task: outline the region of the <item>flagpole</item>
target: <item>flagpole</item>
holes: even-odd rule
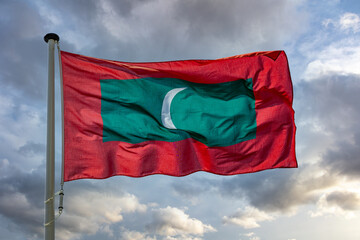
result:
[[[47,138],[46,161],[45,200],[45,240],[55,240],[55,226],[54,222],[55,218],[54,213],[54,186],[55,164],[55,112],[54,108],[55,104],[54,97],[54,77],[55,79],[54,70],[54,49],[55,43],[59,41],[59,36],[54,33],[49,33],[44,36],[45,43],[48,43],[49,50],[48,61],[48,97],[47,108]]]

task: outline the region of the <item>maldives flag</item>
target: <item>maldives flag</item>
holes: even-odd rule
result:
[[[295,135],[294,112],[292,108],[293,90],[286,56],[283,51],[260,52],[213,60],[194,60],[140,63],[119,62],[88,57],[62,51],[61,55],[63,76],[64,116],[64,180],[68,181],[84,178],[106,178],[116,175],[139,177],[154,174],[163,174],[175,176],[182,176],[198,171],[205,171],[217,174],[226,175],[255,172],[267,169],[297,167],[295,152]]]

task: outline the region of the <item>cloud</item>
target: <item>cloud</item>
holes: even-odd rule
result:
[[[36,143],[32,142],[28,142],[22,146],[18,149],[18,152],[23,155],[28,157],[36,155],[40,153],[43,154],[44,152],[45,147],[44,144]]]
[[[40,0],[32,2],[14,1],[6,0],[2,2],[0,25],[0,31],[6,33],[0,40],[2,51],[0,62],[0,78],[3,87],[0,92],[13,94],[31,101],[44,101],[46,97],[47,63],[47,47],[43,40],[43,36],[48,32],[57,31],[60,37],[60,43],[63,49],[97,57],[116,59],[127,61],[153,61],[190,58],[218,58],[254,50],[278,48],[288,39],[296,37],[304,26],[305,13],[298,10],[299,3],[277,0],[271,3],[265,0],[255,3],[244,3],[240,1],[231,0],[224,4],[217,1],[196,1],[132,0],[113,1],[107,0],[82,2],[65,0],[61,2]]]
[[[336,140],[353,139],[348,136],[353,136],[356,124],[356,117],[360,115],[360,109],[357,103],[357,98],[356,94],[360,87],[360,76],[356,75],[350,75],[346,76],[334,74],[330,76],[317,79],[316,82],[302,82],[296,86],[295,101],[297,101],[297,106],[300,110],[297,115],[298,117],[297,122],[306,122],[309,124],[319,124],[322,132],[330,136],[333,141]]]
[[[352,192],[345,190],[338,190],[322,195],[317,203],[317,207],[316,211],[310,211],[311,217],[319,217],[325,215],[333,215],[343,217],[350,219],[355,217],[355,211],[360,210],[360,194],[357,192]]]
[[[23,233],[28,238],[38,238],[42,237],[43,231],[43,220],[44,212],[43,197],[44,181],[42,177],[40,176],[38,171],[34,171],[30,173],[27,173],[18,169],[10,162],[6,159],[2,159],[0,166],[0,214],[8,220],[9,220],[9,224],[14,231]]]
[[[141,203],[134,195],[124,192],[105,189],[98,185],[93,185],[86,181],[75,184],[67,184],[65,190],[64,207],[66,208],[60,218],[56,222],[56,237],[61,240],[78,239],[82,234],[93,235],[97,233],[102,233],[110,237],[113,235],[112,224],[122,222],[125,214],[137,213],[142,214],[147,210],[147,206]],[[39,239],[43,237],[44,201],[44,172],[42,167],[29,173],[15,167],[11,162],[3,158],[0,162],[0,213],[4,218],[8,220],[8,224],[17,232],[23,234],[28,238]],[[58,198],[55,196],[55,207],[58,203]]]
[[[336,184],[338,180],[326,173],[314,174],[316,170],[311,166],[304,167],[303,165],[302,170],[296,169],[292,170],[288,169],[284,170],[279,169],[257,173],[257,177],[246,175],[238,176],[222,182],[218,190],[225,196],[237,199],[242,199],[247,202],[252,206],[262,211],[269,212],[274,212],[286,214],[294,214],[299,206],[308,204],[315,203],[318,197],[322,191]]]
[[[303,56],[302,62],[306,62],[305,70],[302,74],[303,79],[307,81],[311,81],[325,77],[330,77],[334,75],[348,76],[354,74],[359,75],[360,73],[358,66],[360,62],[360,45],[357,39],[359,38],[360,22],[360,16],[353,13],[346,13],[334,19],[327,19],[323,21],[323,28],[319,29],[313,34],[311,43],[307,41],[301,44],[300,49]]]
[[[192,235],[201,236],[207,232],[213,232],[217,230],[210,225],[204,224],[199,220],[194,218],[190,218],[183,210],[176,208],[167,206],[167,207],[153,210],[153,219],[151,223],[147,225],[148,232],[153,232],[159,235],[170,237],[176,237],[180,236],[181,239],[185,238],[192,238]]]
[[[177,0],[173,1],[156,0],[120,1],[100,0],[102,1],[88,1],[85,5],[79,2],[65,1],[61,4],[56,2],[44,2],[43,5],[56,16],[66,16],[67,21],[59,22],[57,28],[64,28],[68,30],[59,33],[68,51],[79,51],[83,54],[90,54],[97,57],[119,59],[126,61],[150,61],[168,60],[173,57],[180,58],[217,58],[249,51],[275,49],[280,48],[286,41],[297,37],[301,31],[305,30],[307,15],[299,10],[300,2],[292,1],[276,0],[270,3],[264,0],[258,1],[253,3],[231,0],[225,3],[212,0],[186,1]]]
[[[355,74],[360,76],[360,71],[359,67],[360,61],[360,44],[354,39],[346,39],[330,45],[316,54],[316,59],[310,62],[307,67],[304,74],[304,78],[308,81],[312,81],[317,79],[321,79],[325,77],[330,77],[333,75],[341,75],[346,76]]]
[[[246,229],[255,228],[256,228],[260,227],[259,222],[266,221],[270,221],[274,219],[273,217],[264,212],[252,207],[247,207],[244,209],[239,209],[232,215],[223,217],[223,223],[228,224],[233,224],[238,225]]]
[[[342,31],[346,33],[355,33],[359,32],[360,28],[360,16],[354,13],[346,12],[337,19],[326,19],[323,21],[323,25],[327,28],[332,25],[333,26],[338,30]]]
[[[19,102],[15,97],[7,95],[0,95],[0,123],[0,133],[1,131],[0,140],[2,143],[0,146],[0,159],[5,158],[12,162],[12,165],[24,169],[29,170],[34,169],[40,165],[44,159],[45,153],[45,144],[44,146],[46,129],[44,126],[44,117],[45,113],[44,109],[40,109],[35,105]]]
[[[339,22],[340,28],[343,30],[351,30],[356,33],[357,32],[359,32],[360,28],[360,16],[354,13],[350,13],[348,12],[341,16]]]
[[[357,102],[357,96],[360,89],[360,76],[352,74],[347,76],[339,75],[334,75],[320,78],[312,82],[304,82],[297,85],[297,97],[301,102],[299,107],[302,111],[297,116],[297,120],[302,128],[298,133],[311,132],[312,137],[309,135],[307,142],[303,143],[307,146],[305,151],[311,151],[314,144],[317,148],[317,154],[320,158],[321,164],[321,168],[325,169],[332,175],[338,175],[356,179],[360,176],[359,151],[357,147],[360,141],[360,133],[357,119],[360,119],[360,107]],[[318,131],[314,130],[317,128],[321,130]]]
[[[162,239],[164,240],[202,240],[202,238],[187,236],[171,237],[173,236],[167,236]]]
[[[3,87],[1,92],[8,92],[15,93],[23,97],[28,97],[27,101],[40,100],[45,100],[46,94],[46,59],[47,49],[42,37],[44,31],[43,26],[43,18],[38,14],[37,9],[29,4],[22,1],[14,1],[4,0],[0,11],[1,16],[0,23],[0,31],[6,33],[1,37],[0,42],[2,49],[2,53],[0,59],[0,78]]]
[[[190,178],[183,179],[180,181],[174,181],[172,184],[172,188],[174,192],[177,196],[180,196],[182,200],[190,201],[192,205],[197,205],[199,202],[202,195],[207,193],[216,192],[216,182],[213,181],[209,179],[198,177],[192,177]]]
[[[350,141],[336,141],[333,148],[328,150],[324,155],[323,160],[323,166],[328,169],[334,173],[347,176],[346,177],[360,179],[360,151],[358,147],[360,143],[360,132],[356,131],[353,141],[349,140]]]
[[[254,232],[248,232],[250,233],[242,234],[240,235],[248,237],[249,240],[260,240],[260,237],[256,236]]]
[[[360,209],[360,195],[354,192],[350,192],[346,191],[342,192],[340,191],[336,191],[331,193],[326,197],[326,199],[329,205],[335,205],[340,207],[341,209],[346,210],[356,210]]]
[[[250,232],[246,234],[244,234],[242,235],[250,237],[255,235],[255,233],[254,232]]]
[[[73,189],[66,189],[66,197],[64,202],[65,210],[63,214],[57,222],[57,226],[58,232],[57,237],[64,240],[76,238],[83,234],[92,235],[99,232],[103,232],[109,236],[113,236],[113,231],[109,228],[113,224],[123,221],[123,214],[138,212],[142,213],[147,210],[147,206],[140,203],[134,195],[126,193],[114,193],[113,191],[92,186],[85,187],[87,186],[82,184]]]
[[[156,237],[153,237],[155,238],[146,235],[146,233],[143,233],[135,231],[131,231],[124,229],[122,229],[121,238],[123,240],[156,240]]]

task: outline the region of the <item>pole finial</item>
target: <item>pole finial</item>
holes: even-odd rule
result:
[[[49,33],[45,35],[44,38],[44,40],[47,44],[49,40],[52,39],[56,41],[59,41],[60,40],[59,36],[55,33]]]

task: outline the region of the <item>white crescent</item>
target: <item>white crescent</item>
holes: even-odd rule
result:
[[[183,88],[175,88],[171,90],[165,95],[162,106],[161,117],[162,122],[163,126],[169,129],[177,129],[173,123],[170,112],[171,103],[176,94],[177,94],[187,88],[185,87]]]

